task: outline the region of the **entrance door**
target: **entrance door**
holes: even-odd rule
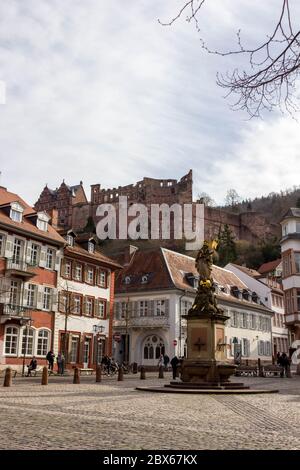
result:
[[[86,338],[84,342],[83,357],[83,366],[84,368],[88,368],[89,367],[90,349],[90,338]]]

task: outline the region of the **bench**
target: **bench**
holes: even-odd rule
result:
[[[15,378],[17,376],[18,372],[17,370],[13,369],[12,370],[12,377]],[[3,377],[5,376],[5,373],[6,369],[2,369],[1,371],[0,369],[0,376]]]
[[[94,369],[90,368],[79,368],[80,375],[83,374],[88,375],[92,375],[94,373]]]
[[[267,365],[263,367],[263,375],[264,377],[273,376],[278,376],[283,373],[283,369],[281,366],[275,365]]]
[[[28,375],[28,369],[27,372],[26,376],[30,376],[29,377],[31,376],[36,377],[38,374],[43,372],[43,366],[38,366],[36,369],[32,370],[31,371],[30,375]]]
[[[253,366],[241,365],[237,367],[235,372],[235,376],[257,376],[258,374],[258,370],[256,366]]]

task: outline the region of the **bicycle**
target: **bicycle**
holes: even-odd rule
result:
[[[118,371],[119,370],[119,366],[117,363],[113,362],[109,365],[109,368],[106,364],[102,364],[102,372],[104,375],[111,376],[115,375]]]

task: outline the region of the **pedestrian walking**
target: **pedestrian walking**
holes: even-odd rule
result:
[[[165,370],[168,370],[168,366],[170,361],[169,357],[166,353],[164,356],[164,364]]]
[[[63,353],[58,353],[57,358],[57,362],[58,372],[57,370],[58,375],[62,375],[64,374],[64,370],[65,360]]]
[[[52,350],[51,350],[47,353],[46,358],[46,359],[48,362],[49,371],[52,371],[53,373],[54,362],[55,356]]]
[[[172,359],[170,363],[171,363],[173,374],[173,379],[175,380],[176,378],[177,368],[180,361],[179,360],[177,356],[175,355]]]
[[[162,353],[159,358],[158,365],[158,367],[163,367],[164,365],[164,356]]]

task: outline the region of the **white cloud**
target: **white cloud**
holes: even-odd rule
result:
[[[2,184],[34,203],[45,183],[52,187],[58,186],[63,178],[70,184],[76,184],[82,179],[89,195],[88,184],[99,183],[106,188],[135,182],[145,176],[179,178],[193,167],[195,176],[195,195],[203,189],[221,202],[228,187],[234,187],[245,197],[254,196],[296,184],[298,137],[298,124],[286,118],[269,115],[264,123],[246,121],[244,114],[231,112],[215,82],[216,69],[225,70],[235,65],[235,58],[220,58],[202,53],[196,31],[183,20],[169,28],[160,26],[156,18],[169,19],[183,1],[139,0],[84,0],[25,0],[2,0],[0,7],[0,79],[6,82],[6,104],[0,107],[0,132]],[[212,46],[230,47],[234,43],[236,30],[241,26],[246,39],[253,42],[258,35],[263,36],[273,19],[267,12],[275,16],[278,0],[269,0],[268,7],[259,0],[243,2],[244,8],[238,8],[242,0],[208,0],[203,21],[203,32]],[[294,163],[294,170],[285,169],[287,160]]]

